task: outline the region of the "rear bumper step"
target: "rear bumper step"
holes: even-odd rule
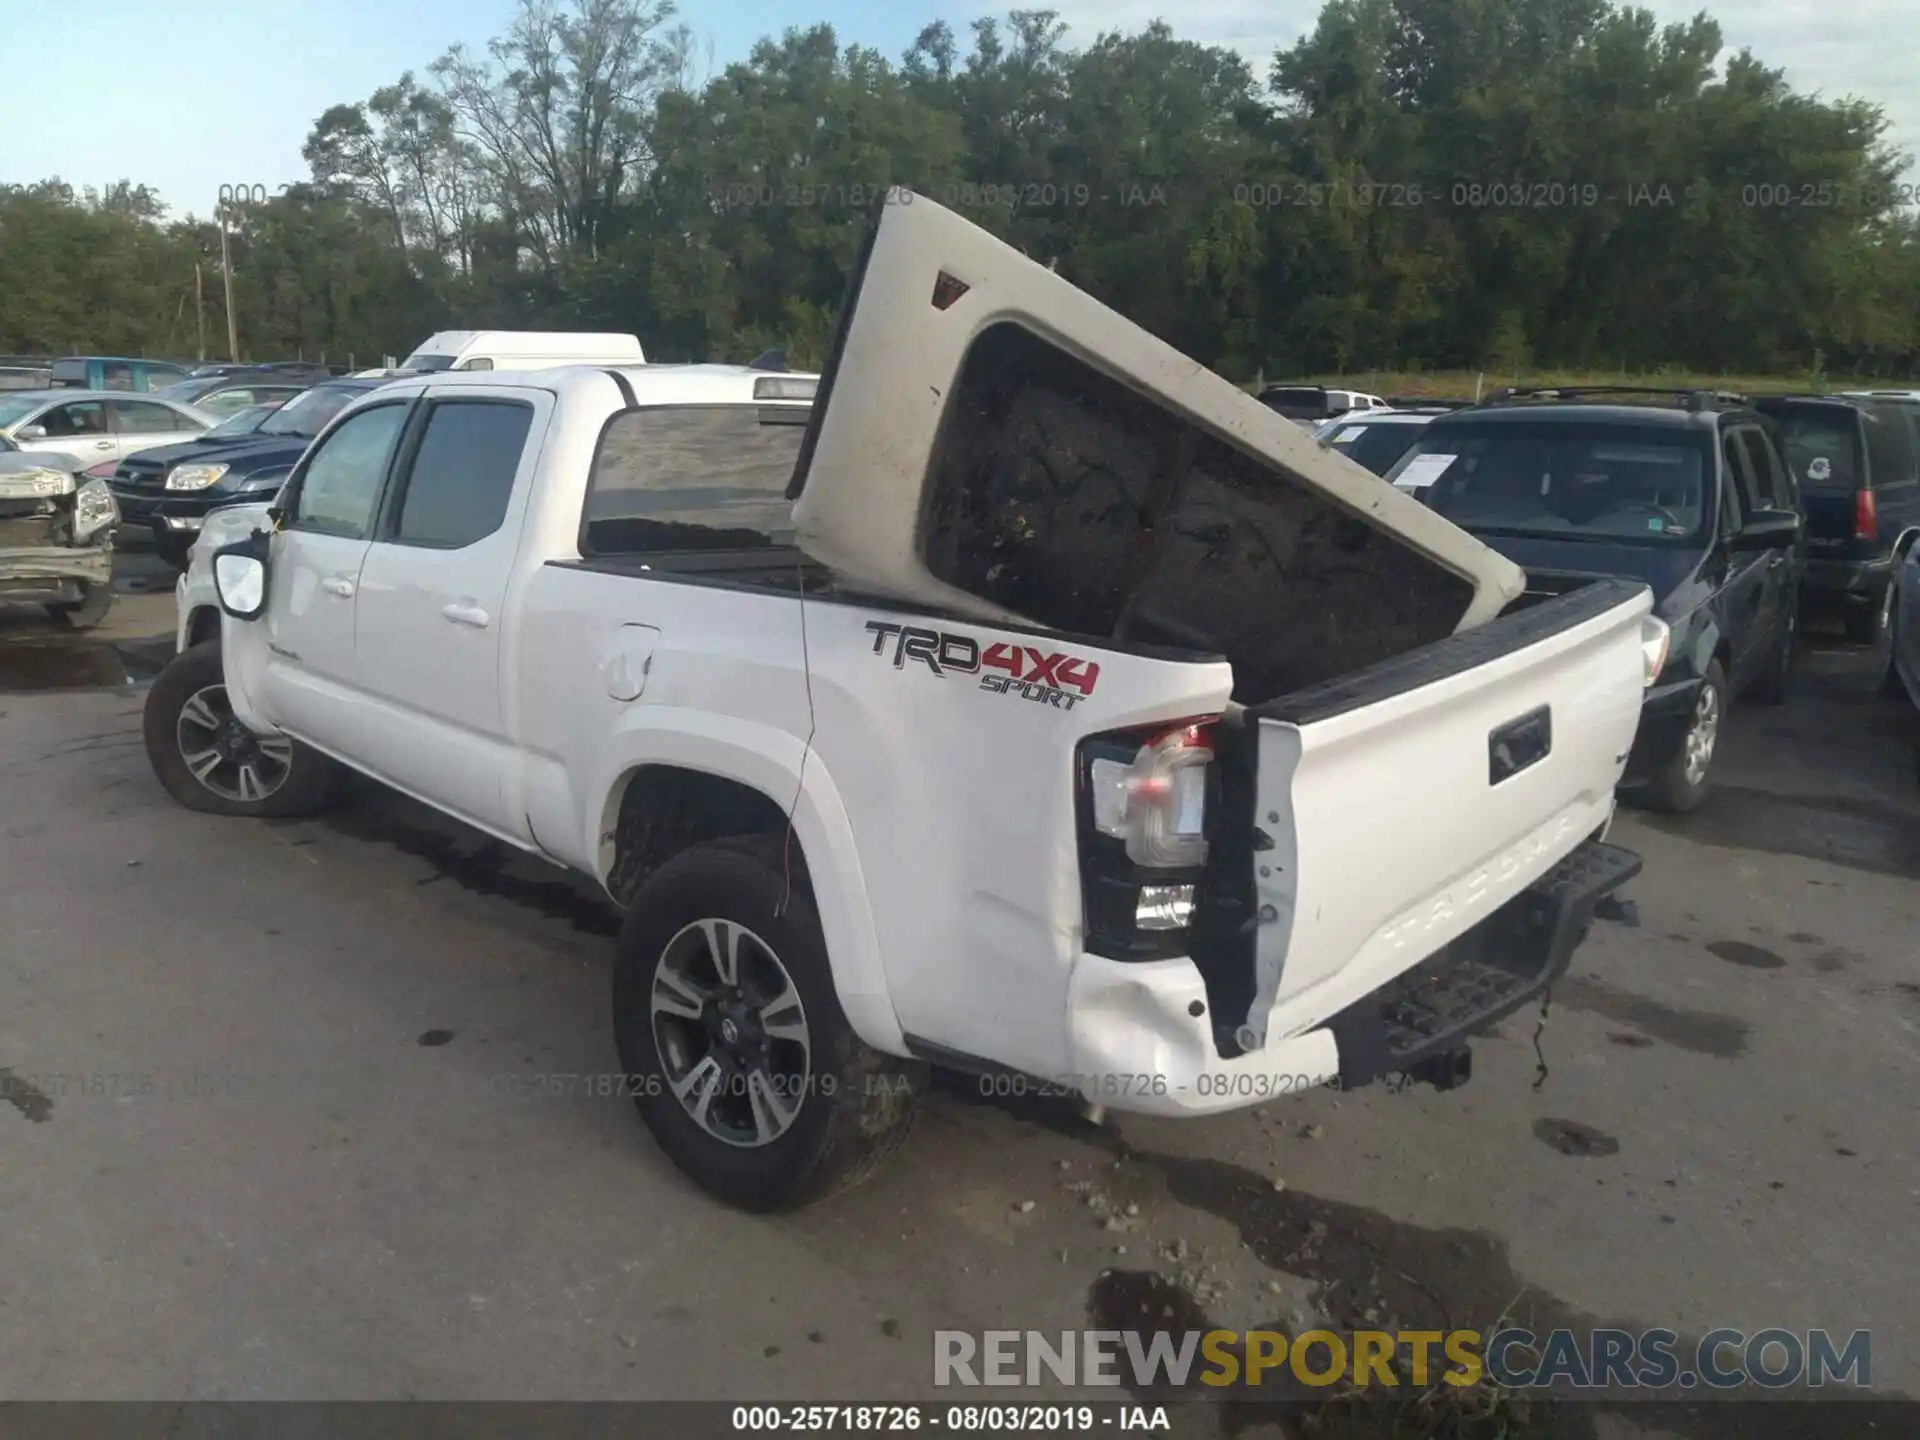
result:
[[[1438,952],[1325,1022],[1338,1046],[1341,1087],[1351,1089],[1392,1073],[1412,1071],[1424,1061],[1460,1048],[1464,1041],[1549,990],[1562,976],[1587,931],[1597,902],[1639,873],[1642,862],[1634,852],[1589,840],[1496,912]]]

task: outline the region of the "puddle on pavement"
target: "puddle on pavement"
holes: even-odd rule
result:
[[[1724,940],[1709,943],[1705,948],[1716,957],[1743,968],[1770,970],[1785,968],[1787,962],[1776,953],[1763,947],[1742,941]]]
[[[1671,1006],[1615,987],[1586,975],[1576,975],[1561,982],[1552,993],[1555,1002],[1623,1024],[1670,1045],[1717,1058],[1735,1058],[1746,1053],[1751,1030],[1746,1023],[1732,1016]]]
[[[1564,1119],[1544,1118],[1535,1122],[1532,1128],[1534,1136],[1563,1155],[1581,1158],[1602,1158],[1618,1154],[1621,1145],[1617,1139],[1581,1122]]]
[[[1337,1330],[1480,1330],[1483,1338],[1503,1321],[1543,1336],[1559,1328],[1583,1337],[1604,1324],[1642,1334],[1648,1325],[1629,1319],[1602,1320],[1529,1283],[1515,1272],[1505,1239],[1485,1230],[1422,1227],[1370,1209],[1289,1189],[1277,1193],[1264,1175],[1229,1162],[1137,1152],[1119,1141],[1115,1147],[1132,1164],[1159,1171],[1173,1200],[1230,1224],[1261,1265],[1315,1286],[1319,1315],[1307,1324],[1329,1323]],[[1215,1387],[1197,1383],[1213,1365],[1197,1353],[1185,1388],[1137,1386],[1125,1355],[1118,1367],[1122,1383],[1138,1401],[1205,1400],[1218,1413],[1219,1435],[1320,1434],[1347,1440],[1404,1440],[1445,1435],[1460,1440],[1584,1440],[1640,1434],[1707,1440],[1807,1440],[1836,1434],[1830,1418],[1805,1405],[1703,1404],[1598,1395],[1572,1404],[1490,1386],[1410,1385],[1404,1347],[1398,1359],[1401,1384],[1354,1390],[1302,1387],[1287,1368],[1267,1371],[1257,1388],[1244,1382],[1244,1347],[1228,1346],[1239,1366],[1237,1384]],[[1085,1300],[1090,1324],[1102,1330],[1179,1333],[1224,1328],[1184,1279],[1151,1269],[1110,1270],[1094,1281]],[[1247,1327],[1297,1336],[1303,1317],[1289,1314]],[[1800,1384],[1766,1392],[1765,1399],[1815,1399],[1816,1393]],[[1680,1336],[1673,1352],[1685,1362],[1697,1351],[1697,1337]],[[1430,1354],[1433,1376],[1452,1366],[1437,1346]],[[1308,1351],[1316,1372],[1328,1363],[1324,1346]],[[1292,1402],[1284,1424],[1273,1407]],[[1311,1412],[1318,1423],[1298,1426]]]
[[[1886,800],[1839,796],[1793,796],[1734,786],[1718,786],[1703,808],[1686,817],[1641,816],[1642,822],[1676,837],[1720,848],[1798,856],[1865,872],[1920,880],[1920,809]]]
[[[0,627],[0,694],[88,689],[114,688],[151,681],[165,662],[152,652],[153,641],[118,644],[77,634],[37,630],[24,632]]]
[[[53,1107],[52,1099],[35,1086],[8,1069],[0,1066],[0,1104],[9,1105],[28,1121],[34,1123],[44,1123],[50,1118]]]

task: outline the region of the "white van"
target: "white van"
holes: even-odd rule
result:
[[[408,371],[480,371],[491,370],[528,371],[575,365],[631,366],[646,363],[639,339],[632,334],[523,331],[450,331],[433,334],[399,366]]]

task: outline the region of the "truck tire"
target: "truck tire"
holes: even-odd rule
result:
[[[226,699],[220,642],[216,639],[194,645],[171,660],[149,689],[143,717],[143,737],[150,764],[168,794],[186,808],[212,814],[284,819],[314,813],[331,801],[344,774],[335,761],[286,736],[262,741],[238,723]]]
[[[1646,789],[1646,804],[1653,810],[1676,814],[1692,812],[1704,801],[1709,787],[1711,770],[1728,707],[1728,688],[1725,673],[1717,660],[1710,663],[1696,699],[1696,705],[1688,727],[1675,751],[1653,774]]]
[[[52,617],[74,630],[90,630],[102,623],[112,608],[115,596],[110,584],[97,585],[81,582],[83,594],[80,601],[50,605],[46,607]]]
[[[881,1055],[858,1039],[841,1010],[818,917],[797,853],[778,836],[745,836],[698,845],[663,865],[635,893],[618,940],[613,990],[615,1038],[626,1079],[643,1120],[665,1154],[700,1186],[744,1210],[798,1210],[870,1176],[909,1136],[923,1067]]]

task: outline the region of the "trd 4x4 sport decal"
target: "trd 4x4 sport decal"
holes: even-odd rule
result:
[[[1098,663],[1068,654],[1043,652],[1035,647],[995,641],[982,650],[979,642],[970,635],[871,621],[865,627],[874,637],[873,654],[886,655],[891,641],[891,661],[897,670],[910,661],[923,662],[937,677],[952,674],[979,675],[979,688],[1069,710],[1093,693],[1099,673]]]

